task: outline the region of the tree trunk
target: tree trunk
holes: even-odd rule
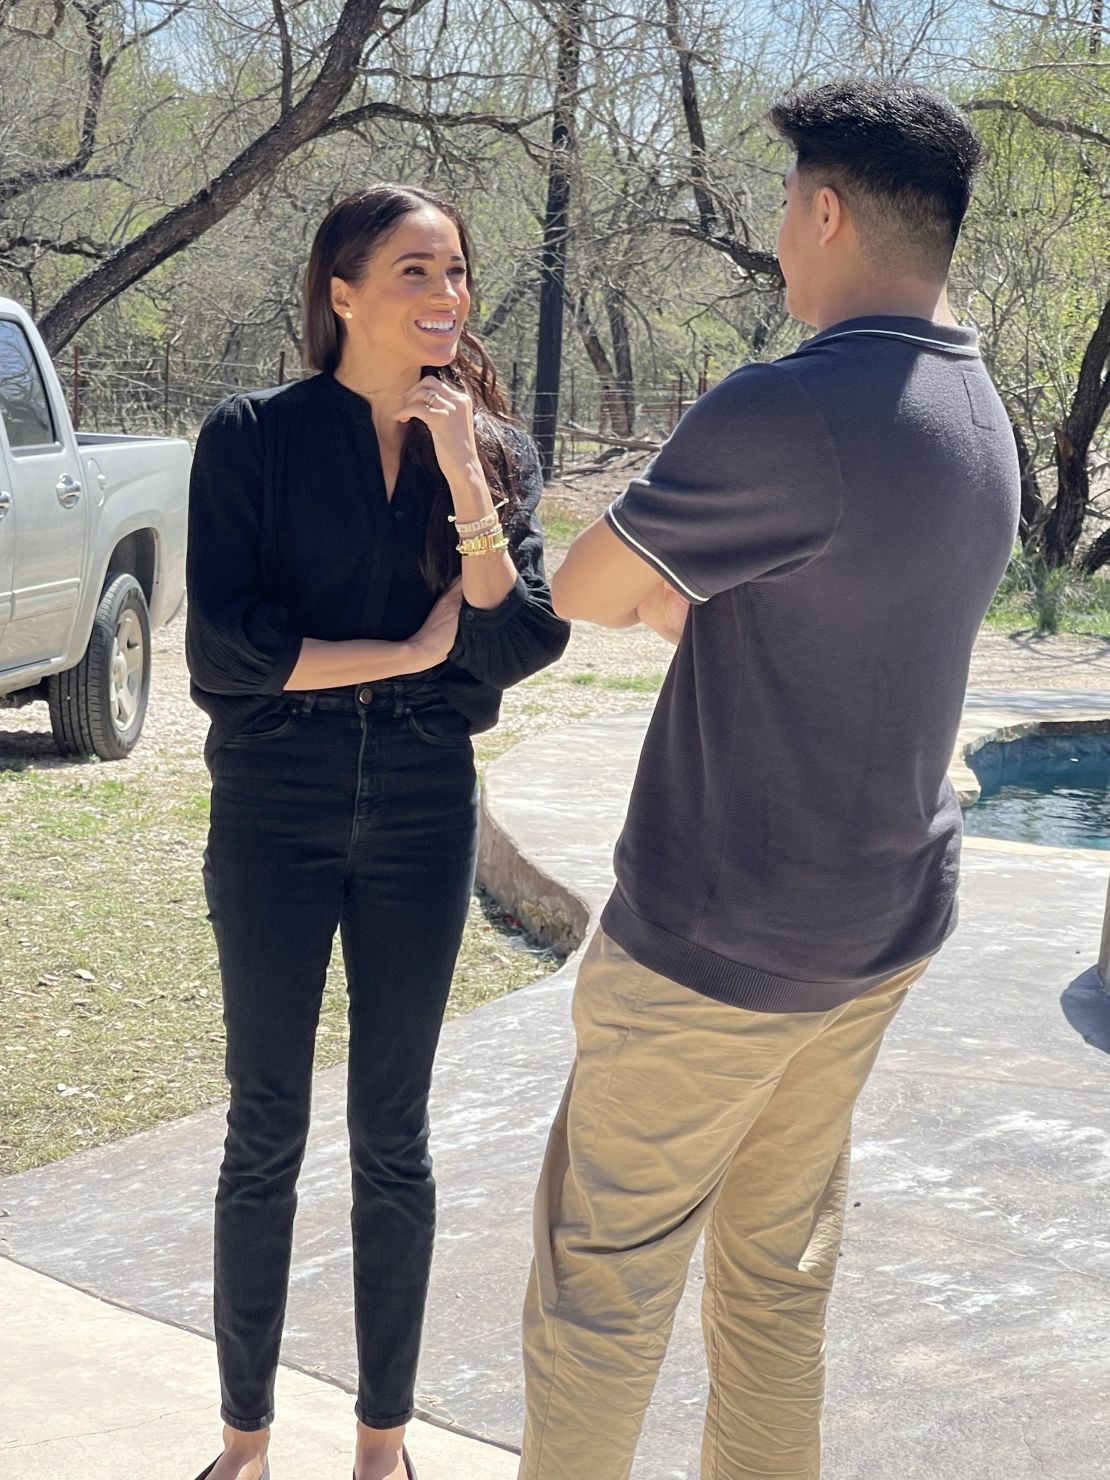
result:
[[[362,53],[377,24],[383,0],[346,0],[318,76],[300,101],[264,134],[252,142],[223,172],[185,202],[173,208],[104,263],[77,281],[44,316],[39,327],[50,351],[56,354],[99,309],[196,239],[231,212],[292,153],[317,136],[359,77]]]
[[[564,0],[559,9],[557,62],[551,154],[542,254],[533,431],[545,480],[551,476],[558,419],[562,348],[567,245],[573,162],[576,143],[575,112],[582,31],[582,0]]]
[[[575,305],[575,319],[584,345],[600,385],[600,403],[599,430],[605,430],[610,427],[620,436],[629,436],[631,429],[619,425],[621,414],[620,392],[617,373],[589,315],[585,293],[581,293]]]
[[[1035,547],[1038,541],[1046,509],[1030,450],[1022,428],[1016,421],[1010,421],[1018,454],[1020,474],[1020,500],[1019,535],[1023,549]]]
[[[666,34],[678,61],[682,107],[690,145],[690,181],[698,214],[698,223],[702,235],[709,238],[717,226],[718,209],[706,177],[707,147],[693,65],[693,56],[681,30],[677,0],[666,0]],[[726,227],[731,233],[732,225],[730,221]]]
[[[613,424],[615,432],[625,437],[631,437],[635,429],[635,412],[636,400],[630,335],[624,295],[617,287],[607,286],[604,290],[604,298],[610,329],[617,382],[618,402],[618,415]]]
[[[1069,413],[1063,425],[1054,429],[1056,445],[1057,493],[1052,511],[1045,523],[1042,544],[1044,560],[1050,569],[1072,565],[1088,508],[1090,492],[1087,459],[1091,443],[1110,405],[1110,301],[1108,297],[1084,355]]]
[[[1110,563],[1110,528],[1100,534],[1087,550],[1078,563],[1078,568],[1081,574],[1091,576]]]
[[[517,304],[529,294],[534,286],[534,277],[521,274],[512,282],[500,300],[482,322],[479,332],[483,339],[494,337],[505,326]]]

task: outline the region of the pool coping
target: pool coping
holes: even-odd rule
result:
[[[601,819],[579,814],[568,828],[566,790],[554,781],[547,763],[570,741],[580,753],[579,762],[594,775],[608,771],[618,743],[627,757],[629,744],[643,737],[630,734],[650,718],[650,709],[635,709],[604,719],[569,725],[522,743],[486,768],[482,786],[478,881],[542,942],[569,955],[580,949],[611,891],[610,859],[613,842]],[[962,806],[970,806],[982,791],[967,759],[986,743],[1018,740],[1028,735],[1110,732],[1110,692],[1100,690],[969,690],[948,774]],[[1101,850],[1032,844],[1013,840],[964,836],[964,846],[969,849],[1110,862],[1110,855]],[[623,817],[628,793],[617,775],[605,801],[610,821]]]
[[[992,708],[980,707],[994,697],[991,690],[970,691],[962,717],[954,754],[948,774],[963,809],[978,802],[982,789],[968,759],[990,743],[1012,743],[1031,736],[1081,734],[1110,734],[1110,693],[1103,691],[1063,691],[1041,690],[998,691],[998,698],[1011,700]],[[1110,863],[1110,855],[1105,850],[1032,843],[1010,839],[979,837],[964,833],[963,846],[1001,851],[1100,859]],[[1030,713],[1033,706],[1043,706],[1044,712]]]

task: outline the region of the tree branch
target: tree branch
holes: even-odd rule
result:
[[[1110,136],[1072,120],[1062,120],[1046,115],[1022,101],[996,98],[971,99],[962,105],[965,111],[971,112],[982,111],[1018,113],[1038,127],[1072,138],[1081,139],[1110,149]]]
[[[130,49],[166,28],[183,12],[188,8],[190,0],[178,0],[170,8],[162,19],[136,32],[122,42],[114,54],[108,59],[104,69],[104,77],[106,81],[122,56]]]
[[[51,352],[59,350],[101,307],[192,242],[227,215],[294,152],[318,136],[358,78],[363,51],[378,22],[383,0],[346,0],[315,80],[299,102],[265,133],[251,142],[223,171],[189,199],[173,208],[108,260],[74,284],[44,316],[40,328]]]
[[[750,247],[732,237],[713,232],[704,233],[699,223],[683,219],[672,219],[661,222],[673,236],[698,241],[727,257],[748,277],[766,279],[769,287],[782,285],[782,273],[776,256],[772,253]]]
[[[475,126],[487,127],[494,131],[520,137],[525,129],[550,116],[550,108],[519,120],[482,112],[458,113],[437,113],[422,111],[383,101],[373,101],[338,115],[327,123],[320,131],[321,137],[356,128],[376,118],[386,118],[429,127],[453,128]]]
[[[280,113],[283,118],[291,111],[293,95],[293,61],[291,37],[282,0],[271,0],[274,15],[280,38],[281,54],[281,92]]]
[[[39,184],[71,179],[83,171],[95,149],[105,76],[103,53],[103,33],[100,20],[100,5],[75,7],[84,20],[88,46],[87,62],[88,90],[77,153],[66,164],[35,167],[0,181],[0,206]]]
[[[690,180],[698,212],[700,229],[704,237],[712,235],[718,225],[718,207],[708,183],[706,172],[707,149],[693,64],[693,53],[685,41],[680,26],[677,0],[666,0],[666,34],[678,60],[682,106],[690,144]],[[727,222],[728,232],[732,234],[732,222]]]
[[[52,238],[37,236],[18,235],[0,242],[0,256],[17,249],[29,249],[37,253],[55,253],[63,255],[73,255],[99,261],[110,255],[112,248],[110,244],[94,242],[91,238],[80,236],[67,241],[59,241]]]

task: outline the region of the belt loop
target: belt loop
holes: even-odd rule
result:
[[[394,686],[394,701],[393,714],[394,718],[402,718],[407,712],[402,686],[398,684]]]
[[[299,713],[305,716],[310,715],[316,703],[318,696],[318,691],[308,691],[303,693]]]

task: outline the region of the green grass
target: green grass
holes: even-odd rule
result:
[[[90,768],[0,771],[0,827],[11,872],[0,905],[0,1174],[18,1172],[223,1100],[223,1032],[215,948],[206,916],[199,870],[208,817],[208,790],[175,790],[171,783],[117,780]],[[448,1011],[460,1013],[554,971],[556,958],[531,946],[520,929],[479,899],[472,904]],[[317,1047],[317,1068],[340,1062],[346,1050],[345,993],[337,952],[325,995]]]
[[[580,672],[569,676],[568,682],[579,686],[594,687],[612,691],[657,694],[661,686],[663,675],[658,673],[604,675],[591,672]]]
[[[578,520],[557,514],[542,514],[541,519],[545,541],[554,544],[571,544],[588,526],[588,521]]]
[[[986,619],[988,629],[1007,631],[1031,631],[1040,636],[1068,633],[1082,635],[1110,636],[1110,581],[1104,576],[1084,577],[1071,570],[1048,570],[1042,563],[1019,554],[1012,560]]]

